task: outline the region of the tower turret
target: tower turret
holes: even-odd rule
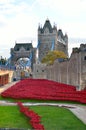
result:
[[[64,36],[62,31],[61,29],[57,30],[57,28],[55,24],[54,24],[53,28],[49,20],[48,18],[45,22],[43,27],[40,27],[39,25],[38,30],[38,43],[40,43],[38,50],[39,54],[39,60],[41,61],[43,58],[48,52],[48,51],[52,50],[53,47],[53,50],[63,51],[66,55],[68,55],[68,37],[66,35]],[[67,44],[64,43],[66,43],[67,41]]]

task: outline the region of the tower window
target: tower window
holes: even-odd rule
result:
[[[27,48],[27,51],[31,49]]]
[[[17,51],[19,51],[19,48],[17,48]]]
[[[84,60],[86,60],[86,56],[85,55]]]

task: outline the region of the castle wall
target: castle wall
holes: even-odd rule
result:
[[[49,73],[48,78],[58,82],[60,82],[73,85],[78,86],[79,84],[79,79],[78,81],[79,77],[79,72],[76,72],[79,70],[77,69],[78,61],[76,60],[77,56],[76,54],[75,56],[71,57],[71,60],[70,61],[60,62],[59,64],[58,60],[56,61],[55,62],[51,67],[53,69],[48,69],[48,68],[47,66],[48,72]],[[49,71],[50,71],[53,70],[53,71],[51,74]]]
[[[70,60],[69,61],[68,74],[68,83],[76,86],[79,86],[80,83],[79,82],[80,77],[79,66],[79,54],[77,53],[73,54],[72,53]]]
[[[81,82],[80,82],[82,90],[83,88],[84,90],[84,85],[86,89],[86,51],[82,51],[82,53],[80,55],[80,67],[81,75],[80,79],[81,77]],[[86,44],[85,45],[86,47]]]
[[[85,88],[86,86],[86,62],[85,55],[86,57],[86,52],[81,52],[77,53],[73,53],[70,58],[71,59],[63,62],[59,62],[57,59],[54,63],[55,64],[48,66],[50,65],[46,66],[45,65],[45,70],[46,70],[43,74],[42,72],[39,76],[39,73],[35,73],[35,72],[34,70],[35,77],[33,78],[37,77],[35,78],[45,78],[51,80],[52,80],[63,83],[72,85],[76,86],[76,89],[81,90]],[[36,64],[35,68],[38,68],[39,72],[41,71],[41,73],[43,69],[43,65],[41,64],[37,65]]]
[[[33,78],[38,79],[47,79],[47,78],[46,75],[47,77],[46,72],[46,64],[33,64]]]

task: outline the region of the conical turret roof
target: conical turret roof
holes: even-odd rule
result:
[[[52,33],[53,30],[50,22],[48,18],[45,22],[45,23],[43,27],[43,31],[46,29],[44,28],[48,28],[50,33]]]

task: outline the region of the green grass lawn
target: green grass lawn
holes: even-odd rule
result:
[[[19,112],[19,110],[17,106],[0,106],[0,128],[32,128],[28,123],[29,121],[23,114]]]
[[[17,99],[7,98],[3,98],[0,94],[0,100],[3,100],[12,102],[16,102],[20,101],[25,103],[29,102],[30,103],[39,103],[37,102],[42,103],[46,103],[44,102],[49,103],[63,103],[76,104],[86,105],[86,104],[82,104],[78,102],[70,101],[62,101],[48,100],[43,100],[29,99]]]
[[[34,107],[29,107],[32,109],[40,115],[41,115],[42,119],[41,118],[42,122],[40,122],[44,125],[45,129],[46,130],[86,130],[86,125],[85,125],[76,117],[68,110],[64,108],[55,107],[51,106],[32,106]],[[31,127],[29,123],[29,119],[26,118],[23,114],[19,112],[19,108],[16,106],[0,106],[0,128],[6,127],[9,128],[27,128],[31,129]]]
[[[42,116],[42,121],[44,125],[46,130],[86,130],[86,125],[85,125],[75,116],[68,110],[64,108],[55,107],[45,106],[38,106],[34,107],[29,107],[32,109],[40,115]]]

